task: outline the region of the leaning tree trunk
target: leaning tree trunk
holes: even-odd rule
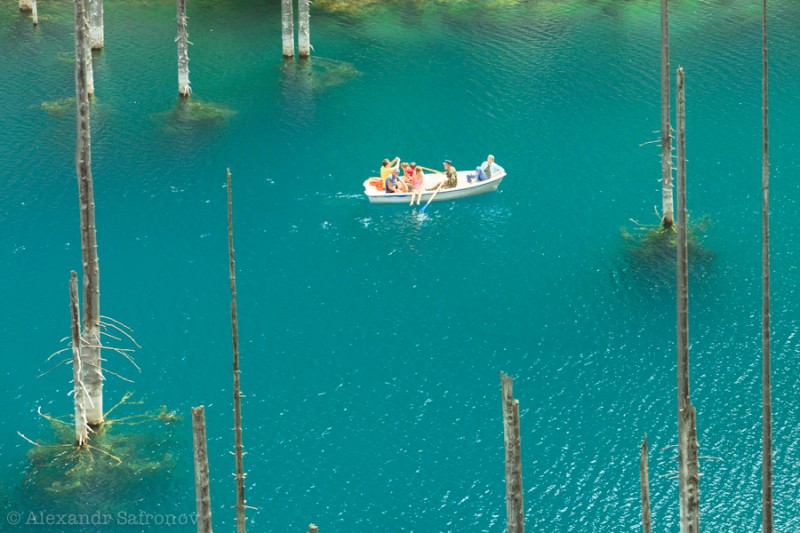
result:
[[[661,157],[662,179],[662,227],[671,228],[674,222],[673,203],[672,159],[672,139],[670,121],[670,76],[669,53],[668,0],[661,0]]]
[[[298,54],[301,58],[310,56],[310,51],[311,47],[310,42],[310,0],[298,0]]]
[[[32,9],[32,0],[19,0],[19,10],[22,11],[31,11]]]
[[[282,42],[283,58],[290,58],[294,56],[294,27],[293,4],[293,0],[281,0],[282,26]]]
[[[180,96],[186,98],[191,95],[191,90],[189,77],[188,40],[186,8],[186,0],[177,0],[177,37],[178,63],[178,72],[179,92]]]
[[[104,46],[104,25],[103,4],[103,0],[88,0],[89,20],[89,27],[90,45],[91,49],[102,49]]]
[[[678,472],[680,492],[680,533],[697,533],[699,529],[699,475],[695,409],[691,404],[689,387],[690,383],[688,329],[688,272],[686,198],[685,116],[684,72],[681,67],[677,71],[677,146],[678,218],[677,241],[677,380],[678,402]]]
[[[80,317],[78,291],[77,273],[72,270],[70,280],[70,305],[72,340],[73,364],[73,390],[75,431],[76,438],[74,443],[78,446],[82,446],[87,442],[89,429],[87,424],[86,413],[87,398],[82,380],[82,368],[81,357],[82,343],[80,335]]]
[[[232,338],[233,344],[234,415],[235,463],[237,526],[237,533],[244,533],[246,520],[245,511],[243,456],[241,413],[241,400],[239,360],[238,323],[236,300],[235,268],[233,239],[232,206],[231,173],[227,168],[228,225],[229,251],[229,273],[232,298],[231,303]]]
[[[81,356],[82,379],[88,398],[86,413],[87,423],[93,427],[99,426],[104,422],[102,397],[103,381],[100,353],[101,349],[99,299],[99,266],[97,250],[93,187],[91,167],[90,118],[86,73],[86,69],[91,60],[86,55],[90,53],[88,45],[85,0],[76,0],[74,4],[75,20],[75,49],[76,57],[75,68],[77,115],[76,170],[79,188],[80,225],[83,271],[83,326]]]
[[[770,324],[770,256],[769,233],[769,147],[768,124],[768,65],[767,42],[766,0],[763,0],[762,10],[763,40],[762,49],[763,59],[762,116],[763,138],[762,171],[762,349],[763,353],[762,368],[762,533],[772,533],[773,529],[772,470],[771,377]]]

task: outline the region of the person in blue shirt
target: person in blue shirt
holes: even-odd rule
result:
[[[494,155],[489,154],[486,161],[482,163],[479,167],[476,167],[475,172],[468,175],[467,180],[470,184],[476,178],[478,182],[490,179],[494,175],[496,175],[504,169],[495,163],[494,162]]]
[[[388,195],[390,193],[409,192],[404,182],[399,177],[399,170],[395,168],[392,173],[388,176],[386,180],[385,191]]]

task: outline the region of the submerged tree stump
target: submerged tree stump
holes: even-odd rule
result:
[[[310,0],[298,0],[298,53],[300,58],[306,58],[310,56],[311,45],[310,42]]]
[[[294,25],[293,0],[281,0],[282,39],[282,53],[284,58],[290,58],[294,57]]]
[[[642,529],[643,533],[651,533],[652,529],[651,524],[650,493],[649,488],[648,457],[648,451],[647,438],[645,433],[641,447],[640,458],[640,481],[642,505]]]
[[[88,396],[86,411],[87,424],[93,428],[101,426],[104,420],[103,405],[103,379],[100,353],[101,349],[99,300],[99,265],[97,247],[91,157],[89,91],[86,71],[91,64],[90,51],[88,46],[86,12],[86,0],[78,0],[74,2],[75,25],[75,70],[77,114],[76,171],[78,177],[81,244],[83,271],[83,324],[81,356],[82,381]]]
[[[73,390],[74,412],[75,442],[76,446],[81,447],[88,441],[88,426],[86,416],[87,397],[85,393],[85,387],[82,381],[82,370],[81,357],[82,343],[80,335],[80,316],[78,290],[77,273],[72,270],[69,284],[70,294],[70,305],[72,340],[73,366]]]
[[[677,397],[678,403],[678,469],[680,504],[680,533],[699,533],[699,470],[695,407],[691,404],[690,395],[689,342],[688,337],[688,266],[686,212],[686,167],[685,144],[685,106],[684,75],[683,68],[678,68],[677,73],[677,201],[678,206],[677,235]]]
[[[206,427],[204,413],[204,405],[192,409],[192,420],[195,478],[197,519],[198,533],[212,533],[209,479],[209,473],[207,447]]]
[[[21,11],[28,12],[32,10],[32,0],[19,0],[19,10]]]
[[[181,97],[188,98],[191,94],[191,90],[189,77],[188,40],[186,9],[186,0],[177,0],[177,39],[178,65],[178,73],[179,93]]]
[[[519,410],[519,402],[513,398],[512,378],[501,372],[501,382],[504,430],[505,458],[506,495],[507,511],[507,527],[508,533],[524,533],[524,518],[523,495],[521,464],[521,448]]]
[[[90,48],[98,50],[104,48],[104,23],[103,0],[88,0],[88,6],[89,34]]]

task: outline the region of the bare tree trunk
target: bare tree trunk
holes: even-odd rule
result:
[[[242,440],[241,407],[240,375],[239,364],[238,323],[236,300],[235,268],[233,238],[231,172],[227,168],[228,225],[229,257],[230,286],[232,295],[231,308],[233,351],[234,408],[235,465],[237,524],[237,533],[245,533],[245,511],[244,482],[245,474],[243,468],[243,447]]]
[[[521,462],[521,448],[519,410],[519,402],[513,399],[513,382],[512,378],[501,372],[501,383],[504,429],[506,494],[508,533],[524,533],[524,514]]]
[[[770,255],[769,232],[769,146],[768,123],[768,62],[766,5],[767,1],[763,0],[762,8],[763,40],[762,50],[763,56],[762,120],[763,134],[762,177],[762,349],[763,353],[762,368],[762,533],[772,533],[773,529],[772,466],[771,380],[770,315]]]
[[[672,156],[672,139],[670,121],[670,78],[669,45],[668,0],[661,0],[661,156],[662,178],[662,227],[671,228],[674,222],[673,203]]]
[[[31,8],[33,24],[35,27],[38,26],[38,13],[37,0],[31,0]]]
[[[281,0],[282,26],[282,40],[283,58],[290,58],[294,56],[294,25],[293,4],[293,0]]]
[[[80,317],[78,291],[77,273],[72,270],[70,280],[70,301],[72,340],[73,364],[73,391],[76,445],[81,447],[88,441],[88,427],[86,417],[86,407],[87,399],[82,381],[81,354],[82,344],[80,334]]]
[[[678,162],[677,175],[678,187],[677,272],[677,378],[678,404],[678,472],[680,491],[680,533],[697,533],[699,529],[699,474],[695,411],[690,400],[689,380],[688,319],[688,268],[687,245],[685,128],[685,110],[684,71],[680,67],[677,71],[677,154]]]
[[[298,0],[298,53],[300,57],[309,57],[311,48],[310,41],[310,0]]]
[[[312,523],[313,524],[309,524],[309,533],[318,533],[318,527]]]
[[[643,533],[651,533],[652,529],[651,524],[650,495],[649,486],[648,459],[648,450],[646,433],[641,447],[640,460],[640,480],[642,504],[642,517]]]
[[[90,45],[91,49],[102,49],[104,46],[104,25],[103,0],[88,0],[89,20],[89,27]]]
[[[194,456],[197,523],[198,533],[212,533],[211,509],[210,504],[209,471],[208,462],[206,428],[203,405],[192,409],[193,446]]]
[[[32,10],[32,5],[31,0],[19,0],[19,10],[22,11],[27,12]]]
[[[74,4],[75,20],[75,47],[76,59],[75,66],[77,117],[76,170],[79,188],[80,219],[83,272],[83,294],[84,302],[81,358],[82,378],[89,399],[86,411],[87,422],[92,427],[100,426],[104,422],[102,397],[103,379],[100,354],[101,349],[99,299],[99,266],[97,249],[93,187],[91,167],[90,116],[86,75],[86,68],[92,61],[86,57],[89,52],[85,6],[85,0],[76,0]]]
[[[179,92],[180,96],[185,98],[191,96],[191,90],[189,77],[188,56],[188,39],[186,9],[186,0],[177,0],[177,34],[178,66],[178,72]]]

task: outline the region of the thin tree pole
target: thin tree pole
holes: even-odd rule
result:
[[[89,23],[90,49],[102,49],[104,46],[104,23],[103,0],[88,0]]]
[[[240,378],[239,361],[238,324],[236,302],[236,292],[233,235],[231,177],[230,169],[227,169],[228,230],[230,287],[232,296],[231,310],[233,352],[234,409],[235,469],[236,488],[237,532],[244,533],[246,519],[245,510],[243,456]]]
[[[298,55],[302,58],[306,58],[310,56],[311,45],[310,44],[310,0],[298,0]]]
[[[762,48],[763,60],[762,115],[763,139],[762,170],[762,349],[763,353],[762,368],[762,533],[772,533],[773,529],[772,466],[771,380],[770,319],[770,256],[769,233],[769,146],[768,123],[768,58],[767,35],[767,1],[763,0],[762,9],[763,41]]]
[[[642,517],[643,533],[651,533],[652,529],[651,524],[650,493],[649,488],[648,457],[648,451],[647,438],[645,433],[641,447],[640,458],[640,480],[642,504]]]
[[[31,0],[31,7],[33,26],[36,27],[38,26],[38,13],[37,0]]]
[[[678,402],[678,472],[680,492],[680,533],[697,533],[699,529],[699,473],[695,410],[691,403],[689,387],[688,310],[688,272],[686,198],[685,116],[684,71],[679,67],[677,74],[677,178],[678,219],[677,240],[677,380]]]
[[[206,427],[204,413],[204,405],[192,409],[193,448],[194,453],[195,480],[197,523],[198,533],[212,533],[209,479],[209,473],[207,447]]]
[[[519,409],[519,402],[513,398],[513,379],[501,371],[501,384],[504,430],[505,458],[506,495],[507,509],[507,533],[524,533],[524,516],[521,459],[521,447]]]
[[[77,276],[76,271],[71,271],[69,287],[70,291],[70,305],[72,340],[73,364],[73,389],[75,432],[75,444],[80,447],[87,443],[89,430],[86,418],[86,408],[87,398],[82,380],[81,355],[82,343],[80,335],[80,317]]]
[[[281,0],[282,28],[282,53],[284,58],[290,58],[294,56],[294,25],[293,0]]]
[[[176,0],[177,10],[177,39],[178,67],[178,71],[179,93],[181,97],[188,98],[191,94],[191,90],[189,77],[188,38],[186,10],[186,0]]]
[[[79,188],[80,225],[83,272],[83,326],[81,356],[82,380],[88,394],[88,403],[86,407],[86,415],[89,426],[93,428],[103,425],[103,379],[100,353],[101,349],[99,299],[99,264],[97,250],[95,211],[91,165],[90,116],[86,72],[91,59],[86,56],[90,53],[88,45],[85,0],[74,0],[75,26],[75,49],[76,57],[75,68],[77,115],[76,170]]]
[[[668,0],[661,0],[661,157],[662,179],[662,227],[671,228],[674,222],[673,203],[672,155],[672,139],[670,121],[670,77],[669,44]]]

